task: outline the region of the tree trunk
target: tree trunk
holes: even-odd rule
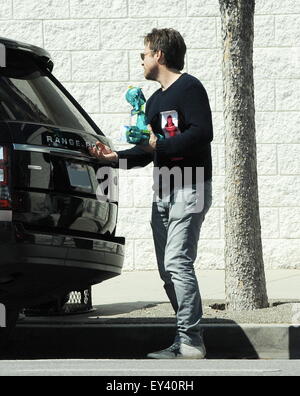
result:
[[[238,310],[250,310],[268,307],[268,302],[262,249],[257,176],[255,117],[253,67],[254,13],[255,5],[255,0],[219,0],[220,4],[222,21],[223,51],[223,80],[225,135],[225,166],[226,170],[225,185],[225,255],[226,277],[226,301],[229,309]]]

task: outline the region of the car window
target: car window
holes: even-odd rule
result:
[[[29,56],[23,55],[19,55],[19,57],[12,56],[8,59],[7,68],[0,68],[0,121],[29,122],[47,124],[59,127],[63,127],[77,130],[81,130],[95,134],[94,129],[72,103],[47,75],[40,70]]]

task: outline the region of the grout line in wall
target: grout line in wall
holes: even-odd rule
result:
[[[295,143],[276,143],[277,146],[287,146],[285,145],[299,146],[300,144],[299,142]],[[273,144],[271,143],[270,143],[268,144]]]
[[[72,17],[64,18],[60,17],[56,17],[45,19],[44,20],[49,22],[53,21],[84,20],[99,20],[99,19],[107,21],[114,21],[135,20],[141,20],[166,19],[166,17],[164,16],[151,17],[151,16],[147,17],[139,16],[109,17],[93,18],[89,17],[77,17],[76,16]],[[204,15],[202,16],[188,16],[184,17],[180,16],[174,17],[174,19],[199,19],[220,18],[220,15]],[[40,21],[44,18],[36,18],[30,19],[18,18],[18,20],[27,21]],[[277,14],[273,17],[280,16],[300,16],[300,14]],[[6,18],[2,18],[2,20],[5,20],[10,21]],[[272,15],[266,14],[264,16],[270,16]],[[263,16],[262,14],[258,16]]]
[[[193,47],[195,48],[188,48],[187,52],[191,52],[192,53],[198,51],[202,51],[209,50],[222,53],[222,48],[220,47],[214,47],[216,48],[208,47],[201,47],[197,48]],[[103,51],[110,52],[119,51],[140,51],[140,48],[132,48],[126,47],[128,48],[115,47],[117,48],[104,48],[100,50]],[[74,52],[99,52],[99,48],[85,49],[77,49],[73,48],[75,49],[70,49]],[[297,48],[293,46],[281,47],[275,46],[277,47],[258,47],[256,48],[263,49],[269,49],[273,48],[277,49],[282,48],[288,49],[295,48]],[[299,78],[297,77],[276,77],[277,80],[299,80]],[[271,81],[275,78],[269,77],[271,78],[255,78],[256,81]],[[56,48],[48,48],[48,50],[55,51],[64,51],[64,49]],[[39,22],[45,22],[47,21],[42,20]],[[154,25],[157,26],[157,23]],[[221,80],[220,77],[219,80]]]
[[[219,234],[220,238],[224,238],[225,234],[224,228],[225,226],[225,217],[224,208],[218,208],[219,210]]]
[[[274,112],[276,112],[277,106],[277,95],[276,84],[276,80],[274,80]]]
[[[255,14],[255,16],[270,16],[268,17],[272,16],[276,17],[277,16],[289,16],[293,17],[299,15],[300,17],[300,13],[282,13],[276,14],[278,13],[266,14],[262,13],[264,14],[262,14],[258,13],[260,14]]]
[[[44,22],[42,19],[42,38],[43,48],[45,48],[45,29]]]
[[[277,208],[277,220],[278,234],[278,238],[281,238],[281,234],[283,233],[281,233],[280,220],[280,208]]]
[[[70,70],[71,82],[75,82],[73,80],[73,56],[72,51],[69,51],[70,57]]]
[[[276,152],[276,173],[279,177],[280,176],[279,171],[279,155],[278,151],[278,147],[277,143],[275,148]]]
[[[133,239],[133,263],[132,261],[133,270],[136,270],[136,241],[135,243],[136,239]]]
[[[101,99],[102,98],[101,91],[101,82],[98,82],[99,98],[99,113],[102,114],[101,111],[102,106]]]
[[[20,18],[16,19],[13,12],[14,8],[12,7],[12,19],[16,20],[25,21],[41,21],[43,20],[49,22],[56,22],[75,21],[82,20],[87,21],[85,20],[95,21],[100,19],[105,21],[109,21],[116,22],[114,21],[135,20],[152,20],[157,19],[162,20],[166,20],[165,16],[150,17],[138,16],[134,16],[102,17],[101,18],[97,17],[75,17],[77,16],[71,17],[64,17],[42,18],[38,18],[40,17],[29,19],[31,18]],[[202,19],[216,19],[220,18],[220,15],[205,15],[201,16],[178,16],[173,18],[178,19],[193,19],[197,20]],[[286,16],[282,14],[273,15],[274,19],[277,16]],[[3,20],[9,21],[11,18],[0,18]],[[300,15],[300,14],[288,14],[286,15],[295,16]],[[70,9],[67,11],[70,13]],[[271,16],[266,14],[265,16]],[[275,33],[273,37],[276,37]],[[269,49],[269,46],[265,47]]]
[[[216,40],[215,44],[215,48],[221,48],[223,53],[223,50],[221,41],[220,39],[220,43],[218,40],[222,35],[219,36],[218,33],[218,20],[217,18],[219,17],[215,17],[215,36]]]
[[[127,52],[127,56],[128,72],[128,79],[130,82],[131,78],[131,74],[130,59],[130,52],[129,50],[125,51]]]
[[[68,22],[77,21],[97,21],[102,20],[108,22],[108,21],[115,22],[120,21],[124,22],[124,20],[133,20],[131,21],[137,20],[141,21],[142,20],[149,21],[162,20],[166,20],[166,17],[162,17],[156,16],[158,17],[122,17],[110,18],[100,17],[102,18],[96,17],[75,17],[69,18],[71,17],[64,18],[60,17],[46,18],[39,17],[35,18],[19,18],[15,20],[28,22],[37,21],[42,22],[40,21],[51,22],[63,22],[70,21]],[[212,19],[217,17],[215,16],[192,17],[181,17],[179,16],[174,18],[185,20],[186,18],[193,19]],[[3,20],[9,21],[12,18],[0,18]]]

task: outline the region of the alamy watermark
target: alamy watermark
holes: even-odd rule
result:
[[[204,207],[204,167],[185,167],[183,168],[176,166],[171,168],[165,167],[154,167],[153,176],[153,203],[160,199],[174,203],[186,203],[186,211],[190,213],[199,213],[203,211]],[[98,168],[97,179],[100,181],[96,193],[98,201],[109,201],[113,198],[112,195],[113,187],[116,182],[110,166]],[[128,168],[128,163],[127,159],[119,159],[119,168],[124,170],[131,169],[140,169],[140,167]]]
[[[0,67],[5,68],[6,66],[6,48],[4,44],[0,43]]]
[[[4,305],[0,303],[0,328],[6,327],[6,309]]]

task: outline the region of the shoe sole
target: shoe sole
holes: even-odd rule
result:
[[[184,356],[166,357],[162,357],[155,355],[149,354],[148,353],[147,358],[152,359],[169,360],[181,359],[182,360],[202,360],[206,358],[206,356],[197,356],[193,357],[189,356]]]

